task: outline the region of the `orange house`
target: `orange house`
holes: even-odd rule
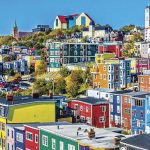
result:
[[[139,75],[138,79],[139,89],[141,91],[150,92],[150,75]]]
[[[91,70],[92,75],[93,73],[93,87],[96,88],[104,88],[109,89],[116,90],[120,88],[119,77],[119,64],[97,64],[96,66],[95,64]]]

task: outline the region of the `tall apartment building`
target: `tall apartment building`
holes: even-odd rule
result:
[[[61,66],[68,64],[86,63],[89,62],[95,61],[95,55],[98,51],[98,44],[84,43],[66,43],[54,42],[49,44],[49,62],[48,71],[57,71],[59,70]]]

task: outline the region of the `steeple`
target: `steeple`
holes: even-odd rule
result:
[[[18,30],[18,27],[15,19],[15,23],[13,28]]]

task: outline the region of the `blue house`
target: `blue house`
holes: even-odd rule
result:
[[[148,94],[147,94],[136,96],[135,95],[132,99],[132,134],[137,134],[150,133],[150,93]]]
[[[15,139],[15,150],[24,150],[25,148],[25,141],[24,143],[25,139],[25,130],[24,126],[20,126],[22,127],[15,127],[14,129],[14,133],[15,137],[14,135]]]
[[[121,99],[121,95],[120,95],[118,91],[118,93],[116,92],[112,92],[110,96],[110,122],[111,126],[113,126],[120,127],[121,125],[121,105],[122,107],[121,102],[122,104]]]

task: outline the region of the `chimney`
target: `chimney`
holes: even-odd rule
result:
[[[9,101],[13,102],[14,97],[13,94],[9,93],[7,94],[6,95],[6,100]]]
[[[38,91],[34,91],[32,92],[32,96],[34,99],[38,99],[39,97],[39,92]]]
[[[38,99],[39,97],[39,93],[32,93],[32,96],[34,99]]]
[[[95,138],[95,133],[94,129],[91,128],[89,132],[88,133],[88,138],[90,139]]]

